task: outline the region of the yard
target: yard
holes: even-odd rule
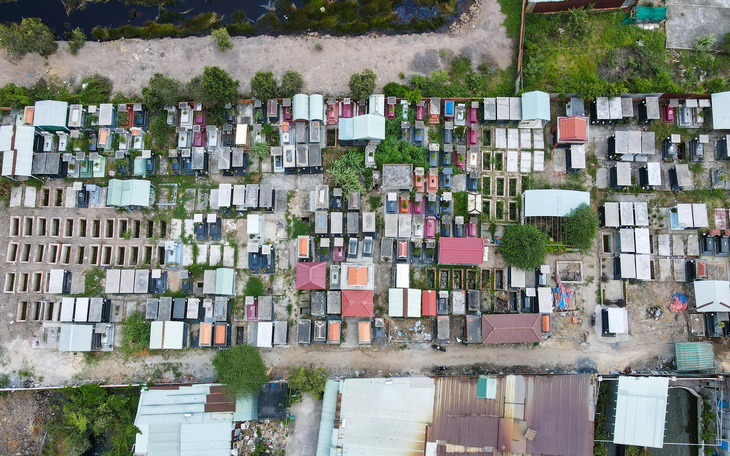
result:
[[[601,12],[573,11],[559,14],[530,14],[526,16],[525,35],[525,48],[523,65],[524,79],[524,90],[540,90],[565,94],[577,93],[587,98],[625,93],[640,93],[663,92],[674,93],[693,92],[704,93],[725,90],[727,86],[724,79],[730,74],[730,56],[720,53],[690,50],[670,51],[665,48],[666,36],[664,29],[645,30],[633,25],[621,25],[626,13],[622,11]]]

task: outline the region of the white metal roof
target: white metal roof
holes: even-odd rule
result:
[[[409,288],[407,292],[407,317],[414,318],[421,317],[422,293],[420,289],[411,289]]]
[[[619,230],[620,250],[623,253],[634,253],[636,250],[634,228],[623,228]]]
[[[92,350],[92,341],[94,326],[92,325],[74,324],[63,324],[60,329],[59,342],[59,351],[74,351],[87,352]]]
[[[256,346],[262,348],[271,348],[273,339],[273,322],[257,322],[257,335]]]
[[[183,349],[185,322],[173,321],[152,321],[150,329],[150,349]]]
[[[634,228],[635,242],[635,249],[636,253],[643,254],[651,254],[650,235],[648,228]]]
[[[552,290],[548,287],[538,287],[537,290],[539,313],[544,314],[548,314],[553,312],[553,297]]]
[[[388,292],[388,296],[389,310],[388,314],[392,317],[404,317],[403,306],[403,289],[397,288],[390,288]]]
[[[641,280],[651,280],[651,260],[650,255],[644,254],[638,254],[635,256],[636,272],[636,279]]]
[[[621,279],[636,279],[636,274],[635,255],[631,253],[623,253],[619,255]]]
[[[410,288],[410,265],[405,263],[397,263],[396,266],[396,288]]]
[[[620,226],[619,217],[619,202],[606,202],[604,205],[604,223],[606,227],[618,228]]]
[[[635,218],[635,225],[642,227],[649,227],[648,202],[638,202],[638,201],[633,204],[634,208]]]
[[[726,281],[710,280],[694,281],[694,287],[696,306],[697,312],[730,312],[730,282]]]
[[[669,377],[637,377],[621,376],[618,380],[618,387],[615,418],[614,438],[613,443],[658,448],[663,447],[664,439],[665,418],[667,406]]]
[[[628,334],[628,319],[627,312],[626,308],[611,307],[607,307],[606,309],[608,313],[608,328],[610,333],[617,334]]]
[[[699,228],[705,228],[709,227],[707,207],[705,203],[693,203],[692,208],[693,226]]]
[[[620,225],[625,227],[634,226],[634,207],[632,202],[623,201],[619,203],[620,213]]]
[[[555,189],[546,189],[542,190],[528,190],[523,193],[524,203],[524,213],[525,217],[562,217],[567,215],[575,208],[584,203],[590,206],[590,193],[582,191]]]

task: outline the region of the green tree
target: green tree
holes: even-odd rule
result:
[[[236,398],[239,394],[250,395],[257,394],[269,379],[265,366],[257,349],[248,345],[237,345],[228,349],[220,351],[214,357],[212,363],[219,381],[224,384],[224,387],[230,398]]]
[[[23,18],[20,24],[14,23],[0,25],[0,47],[5,48],[11,60],[18,60],[28,53],[37,53],[45,58],[56,52],[58,45],[55,40],[54,32],[44,24],[38,18]]]
[[[547,235],[536,227],[532,225],[510,225],[505,228],[500,247],[504,259],[507,264],[523,270],[529,270],[534,269],[543,264],[546,251]]]
[[[375,89],[377,76],[371,69],[365,69],[360,73],[356,73],[351,75],[349,82],[350,93],[353,98],[360,100],[368,99]]]
[[[598,216],[587,204],[583,203],[571,211],[563,220],[563,236],[564,242],[577,248],[582,252],[587,252],[593,247],[599,224]]]
[[[398,98],[406,98],[409,92],[408,86],[394,82],[388,82],[383,88],[383,92],[386,97],[390,96],[394,96]]]
[[[144,316],[141,312],[134,312],[125,319],[123,323],[123,332],[121,342],[121,348],[123,353],[128,356],[137,353],[141,352],[149,348],[150,338],[150,324],[146,320]]]
[[[288,384],[290,389],[314,395],[318,399],[322,398],[327,380],[329,375],[326,369],[320,367],[314,369],[310,369],[304,366],[295,366],[289,370]]]
[[[278,92],[280,97],[285,97],[287,98],[292,97],[296,94],[301,92],[304,85],[303,79],[300,73],[292,70],[287,70],[282,77],[280,86]]]
[[[239,81],[235,80],[224,70],[216,66],[210,67],[206,66],[202,74],[192,79],[187,86],[189,94],[197,101],[202,103],[209,108],[216,108],[224,105],[228,103],[235,104],[238,95]]]
[[[32,103],[32,98],[30,92],[24,87],[19,87],[12,83],[0,88],[0,106],[4,107],[21,108]]]
[[[70,34],[70,38],[68,42],[69,50],[72,55],[76,55],[80,49],[84,46],[86,41],[86,37],[84,33],[81,29],[77,27]]]
[[[275,96],[277,92],[277,84],[272,72],[257,72],[251,80],[250,83],[252,96],[260,100],[266,100]]]
[[[349,151],[330,163],[329,167],[326,171],[327,177],[333,186],[342,188],[345,194],[355,191],[364,192],[369,189],[371,180],[368,177],[368,171],[365,167],[364,162],[364,156],[363,152]]]
[[[219,51],[223,52],[233,47],[230,38],[229,32],[225,27],[221,27],[212,31],[211,34],[214,43]]]
[[[93,76],[85,78],[82,81],[81,87],[77,95],[78,97],[78,102],[85,105],[92,104],[98,104],[108,102],[112,96],[113,85],[110,79],[97,74]]]
[[[252,155],[256,157],[260,160],[270,154],[270,146],[265,143],[257,142],[251,147],[251,151]]]
[[[261,280],[257,277],[250,277],[247,282],[244,292],[245,296],[249,296],[258,297],[264,294],[264,286]]]
[[[150,79],[147,85],[142,88],[142,97],[144,104],[153,110],[161,110],[163,107],[172,105],[178,101],[182,101],[184,89],[182,83],[175,79],[167,77],[160,73],[155,73]]]

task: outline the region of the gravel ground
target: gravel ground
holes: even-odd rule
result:
[[[424,56],[437,56],[440,49],[471,55],[476,63],[487,59],[504,69],[511,63],[513,46],[502,23],[505,17],[501,12],[497,0],[477,0],[445,33],[435,33],[388,36],[332,37],[328,35],[233,37],[233,51],[222,53],[216,50],[209,37],[194,37],[182,39],[122,40],[110,42],[88,42],[75,57],[71,55],[66,44],[61,42],[58,52],[47,60],[36,55],[28,55],[16,64],[3,65],[0,75],[0,85],[11,83],[29,86],[41,78],[56,75],[65,81],[79,82],[83,77],[98,73],[111,79],[117,92],[138,93],[153,74],[158,72],[185,81],[201,73],[204,66],[219,65],[241,81],[241,91],[247,91],[250,79],[258,71],[272,71],[278,78],[288,69],[299,71],[305,79],[305,91],[341,95],[348,91],[347,83],[351,74],[370,67],[377,75],[379,88],[391,81],[398,81],[400,71],[408,76],[437,69],[441,63],[439,58],[422,61]],[[315,50],[315,44],[321,45],[322,51]],[[4,51],[0,51],[0,59],[5,57]]]

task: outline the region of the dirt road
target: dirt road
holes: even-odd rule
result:
[[[339,95],[348,92],[347,84],[351,74],[370,67],[377,75],[379,88],[389,81],[399,81],[399,73],[410,75],[438,69],[438,51],[444,48],[459,54],[463,49],[478,63],[486,55],[503,69],[511,63],[513,46],[502,23],[504,18],[497,0],[478,0],[446,33],[435,33],[387,36],[335,37],[314,35],[273,37],[233,37],[233,50],[225,53],[216,50],[209,37],[194,37],[182,39],[124,40],[109,42],[88,42],[76,56],[70,55],[66,43],[60,43],[58,52],[47,60],[36,55],[27,56],[17,64],[5,64],[5,53],[0,49],[0,57],[4,63],[0,75],[0,86],[10,83],[29,86],[41,78],[55,75],[64,80],[78,83],[83,77],[97,73],[112,79],[115,92],[138,93],[153,74],[158,72],[185,81],[201,73],[204,66],[219,65],[241,81],[241,91],[247,91],[250,79],[258,71],[271,71],[278,77],[289,69],[301,72],[305,81],[304,91]]]

